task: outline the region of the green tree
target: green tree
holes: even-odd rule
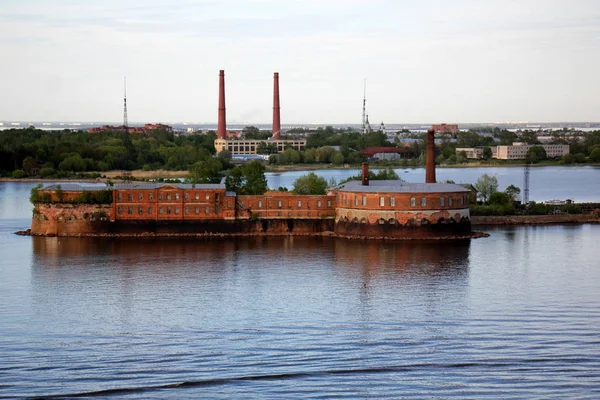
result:
[[[222,168],[222,164],[220,160],[214,157],[211,157],[206,160],[195,163],[189,171],[189,174],[186,180],[189,183],[219,183],[222,178],[221,172]]]
[[[520,141],[531,145],[538,144],[540,143],[537,137],[537,136],[536,132],[528,130],[526,130],[520,134]]]
[[[541,146],[533,146],[528,149],[526,157],[526,161],[533,163],[544,160],[547,158],[545,149]]]
[[[264,173],[265,169],[264,165],[258,161],[252,161],[242,166],[237,166],[230,170],[225,180],[225,184],[228,191],[233,191],[239,194],[258,195],[263,194],[268,190],[267,181]]]
[[[344,163],[344,157],[342,153],[340,152],[335,152],[332,158],[332,163],[335,165],[340,165]]]
[[[498,187],[498,182],[496,176],[491,176],[487,174],[482,174],[484,175],[480,176],[474,186],[478,192],[478,196],[482,199],[484,203],[488,203],[487,202],[489,198],[492,193],[497,191]]]
[[[293,184],[293,191],[295,194],[310,195],[314,195],[325,194],[326,189],[328,184],[325,178],[320,177],[313,172],[312,172],[296,179]]]
[[[485,146],[483,149],[483,153],[482,155],[484,159],[491,159],[493,154],[491,149],[489,146]]]
[[[600,162],[600,147],[597,147],[590,153],[589,157],[590,161],[595,162]]]
[[[25,158],[22,163],[23,170],[29,175],[33,172],[32,171],[36,166],[36,162],[34,158],[30,156],[29,156]]]
[[[511,202],[517,201],[516,200],[519,195],[521,191],[520,188],[516,187],[515,185],[511,184],[505,189],[504,193],[506,193],[509,197]]]

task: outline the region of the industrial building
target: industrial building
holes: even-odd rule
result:
[[[248,155],[256,155],[260,144],[263,143],[274,145],[278,153],[290,147],[299,151],[303,151],[306,147],[307,139],[281,140],[280,108],[279,83],[279,72],[274,72],[273,109],[273,114],[272,137],[268,140],[250,140],[231,138],[227,136],[226,121],[225,90],[225,81],[224,72],[222,69],[219,74],[219,96],[218,119],[217,139],[213,142],[217,153],[228,150],[233,154]]]

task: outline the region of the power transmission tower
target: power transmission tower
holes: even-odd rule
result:
[[[523,190],[522,203],[523,205],[527,205],[529,202],[529,194],[530,172],[530,162],[526,159],[524,170],[524,186]]]
[[[364,80],[364,89],[363,100],[362,119],[362,123],[361,130],[362,136],[366,134],[367,125],[368,121],[368,117],[366,113],[366,77]]]
[[[126,131],[128,131],[128,121],[127,110],[126,91],[126,76],[124,79],[124,109],[123,124]]]

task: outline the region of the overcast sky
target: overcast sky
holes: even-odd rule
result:
[[[282,123],[361,123],[364,78],[367,82],[367,107],[371,123],[495,122],[508,121],[552,122],[563,121],[600,121],[600,1],[596,0],[129,0],[0,0],[0,75],[3,79],[0,100],[0,120],[49,121],[122,121],[123,76],[127,76],[129,122],[215,122],[217,118],[218,70],[225,69],[228,123],[271,123],[273,71],[280,72]]]

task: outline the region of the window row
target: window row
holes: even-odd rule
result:
[[[209,207],[185,207],[183,212],[187,215],[192,214],[200,215],[203,211],[205,215],[211,214],[212,209]],[[166,214],[168,215],[173,214],[180,215],[180,207],[172,207],[168,206],[166,207],[158,207],[158,214]],[[126,210],[127,214],[133,215],[136,207],[127,207]],[[137,207],[137,215],[144,215],[145,208],[140,206],[141,207]],[[117,207],[117,214],[125,214],[125,208],[123,207]],[[147,214],[153,215],[153,207],[147,207]],[[214,211],[218,212],[218,208]]]
[[[444,196],[439,196],[439,203],[435,204],[435,199],[430,200],[430,206],[437,206],[446,207],[444,206],[452,207],[455,200],[459,201],[460,206],[465,206],[467,203],[467,195],[461,195],[460,197]],[[379,196],[379,207],[396,207],[396,197],[392,196]],[[364,195],[360,196],[358,195],[354,195],[354,206],[367,206],[368,197]],[[350,195],[343,194],[338,196],[338,202],[343,205],[349,205],[349,201]],[[419,206],[424,207],[428,206],[428,197],[419,197]],[[417,203],[417,197],[410,197],[410,207],[416,207]]]
[[[168,193],[158,193],[158,200],[180,200],[180,195],[178,192],[172,193],[166,192]],[[127,201],[133,201],[134,197],[133,193],[127,193]],[[144,193],[137,193],[137,200],[144,200]],[[200,193],[197,192],[192,195],[195,200],[200,200]],[[119,192],[117,196],[118,200],[121,201],[124,199],[123,193]],[[184,200],[190,200],[190,193],[185,192],[184,195]],[[147,199],[151,201],[154,197],[153,193],[147,193]],[[206,200],[210,200],[211,196],[208,192],[202,197]],[[219,196],[218,194],[215,194],[215,200],[218,200]]]
[[[261,200],[259,200],[256,204],[257,208],[262,208],[266,204]],[[297,208],[301,208],[303,207],[303,201],[298,199],[296,204]],[[278,200],[277,203],[277,208],[283,208],[283,200]],[[317,204],[317,208],[319,208],[323,207],[323,202],[319,199],[316,204]],[[331,200],[327,200],[327,207],[330,208],[332,207],[332,202]],[[307,201],[304,205],[308,208],[310,208],[310,205]],[[288,207],[292,207],[292,201],[291,201],[289,202],[288,203]]]

